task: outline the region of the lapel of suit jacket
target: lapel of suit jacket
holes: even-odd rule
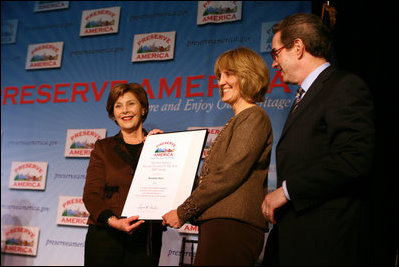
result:
[[[333,71],[333,67],[330,66],[327,68],[322,72],[320,74],[312,84],[306,93],[301,101],[299,102],[295,112],[291,113],[291,109],[286,121],[284,127],[280,136],[279,143],[283,138],[288,130],[305,109],[310,106],[313,98],[320,92],[323,87],[325,82],[330,76]]]

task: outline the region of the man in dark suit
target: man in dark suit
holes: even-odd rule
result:
[[[372,197],[368,188],[373,160],[375,137],[373,100],[370,91],[364,82],[355,75],[335,70],[328,61],[331,49],[331,34],[318,16],[311,14],[294,14],[284,19],[274,26],[273,49],[271,53],[273,60],[273,67],[280,71],[285,83],[298,84],[299,89],[276,148],[277,189],[266,196],[262,205],[262,210],[266,218],[274,224],[266,244],[264,260],[264,265],[370,265],[370,224],[369,201]]]

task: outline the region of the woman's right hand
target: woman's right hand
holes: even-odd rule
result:
[[[146,221],[142,220],[138,220],[139,216],[130,216],[132,217],[125,218],[121,218],[119,219],[115,217],[111,217],[108,221],[108,225],[114,228],[124,232],[130,235],[131,234],[142,224]]]

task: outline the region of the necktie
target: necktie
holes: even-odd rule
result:
[[[301,100],[302,96],[305,92],[300,86],[296,92],[295,99],[291,113],[292,112],[294,112],[297,107],[298,104]]]

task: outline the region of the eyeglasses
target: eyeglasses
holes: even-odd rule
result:
[[[273,60],[277,60],[276,59],[278,55],[282,50],[282,49],[286,48],[283,46],[282,47],[276,50],[277,49],[272,49],[270,53]]]

